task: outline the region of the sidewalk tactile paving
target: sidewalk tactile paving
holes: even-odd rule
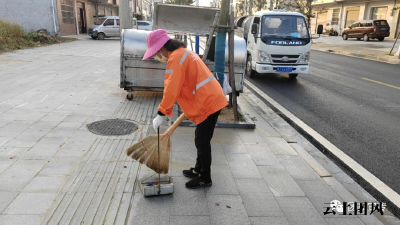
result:
[[[112,137],[99,137],[92,146],[85,158],[78,165],[76,170],[62,191],[57,198],[56,202],[52,206],[55,210],[50,210],[42,223],[47,224],[59,223],[64,224],[90,223],[97,224],[107,223],[112,224],[118,221],[125,221],[134,195],[134,188],[139,167],[139,164],[126,156],[125,150],[134,142],[140,140],[144,136],[148,129],[143,129],[128,136]],[[146,101],[137,102],[131,101],[128,108],[122,103],[119,108],[115,110],[114,115],[124,119],[129,119],[145,126],[154,114],[155,104],[159,99],[159,94],[149,94],[142,92],[135,95],[140,96]]]

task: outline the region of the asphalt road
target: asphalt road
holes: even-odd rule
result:
[[[312,51],[309,75],[299,75],[296,80],[289,80],[288,75],[282,74],[257,75],[253,78],[247,78],[245,82],[251,82],[308,125],[335,145],[398,193],[400,193],[400,65],[394,65],[316,51]]]

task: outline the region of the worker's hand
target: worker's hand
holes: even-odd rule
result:
[[[156,116],[153,120],[153,127],[156,132],[157,132],[157,130],[163,122],[164,120],[164,116],[158,115],[157,114],[157,118]]]

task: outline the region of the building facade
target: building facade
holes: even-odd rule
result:
[[[79,34],[87,32],[88,28],[96,22],[100,16],[119,16],[119,0],[5,0],[0,7],[0,11],[1,19],[7,21],[21,25],[25,31],[32,32],[42,29],[46,29],[49,34],[57,34],[62,36]],[[132,0],[135,1],[142,1],[140,0]]]
[[[313,4],[313,9],[315,17],[311,20],[311,32],[315,33],[317,25],[322,24],[325,30],[335,29],[340,35],[343,30],[358,20],[379,19],[387,20],[391,28],[391,32],[390,37],[393,38],[400,32],[399,16],[400,0],[395,1],[377,0],[316,0]]]
[[[29,31],[36,31],[40,29],[45,29],[51,33],[58,33],[59,27],[57,16],[57,0],[7,0],[1,2],[0,11],[1,19],[9,22],[18,24],[22,26],[24,30]]]
[[[72,35],[77,34],[86,33],[88,28],[93,25],[97,22],[99,17],[110,16],[119,16],[119,0],[57,0],[57,5],[59,25],[59,32],[62,36],[67,35]]]

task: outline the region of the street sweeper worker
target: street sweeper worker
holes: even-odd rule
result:
[[[185,184],[187,188],[198,188],[212,185],[211,174],[211,141],[216,123],[221,110],[228,104],[220,85],[211,72],[198,55],[186,49],[186,44],[180,41],[171,39],[163,29],[158,29],[153,31],[148,35],[146,40],[148,48],[143,58],[145,60],[152,57],[159,61],[167,64],[165,72],[163,98],[158,107],[158,115],[153,121],[153,126],[156,131],[162,123],[164,115],[173,116],[172,111],[174,105],[177,100],[184,113],[187,118],[197,124],[195,132],[195,145],[197,149],[197,157],[195,167],[188,170],[183,170],[184,176],[194,178]]]

